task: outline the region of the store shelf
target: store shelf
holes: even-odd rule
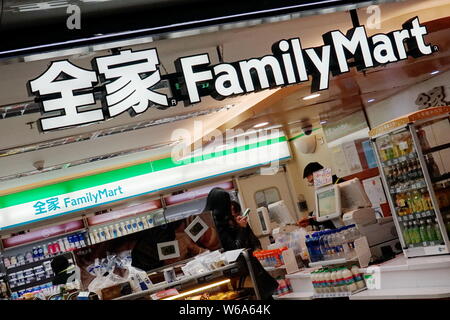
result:
[[[327,266],[331,265],[344,264],[349,262],[358,261],[358,259],[359,258],[355,257],[351,259],[340,258],[340,259],[329,260],[314,262],[309,263],[309,267],[311,268],[321,266]]]
[[[390,194],[394,194],[408,192],[424,188],[428,188],[427,187],[425,180],[422,178],[420,179],[416,179],[419,180],[415,183],[406,188],[395,187],[391,187],[389,190]]]
[[[10,251],[21,247],[24,247],[43,242],[54,242],[58,239],[62,239],[68,236],[80,233],[83,233],[87,231],[87,229],[83,227],[83,228],[76,229],[46,238],[38,239],[17,245],[3,248],[4,252]],[[4,242],[7,239],[3,239]]]
[[[424,155],[427,154],[436,152],[444,150],[450,148],[450,143],[445,144],[441,145],[422,151]]]
[[[46,277],[38,281],[31,282],[27,284],[22,285],[13,287],[11,287],[11,291],[13,292],[17,292],[28,288],[38,286],[47,283],[52,282],[53,276],[49,276],[51,277]]]
[[[184,277],[176,281],[168,283],[164,281],[151,287],[150,289],[117,298],[113,300],[129,300],[141,298],[149,295],[156,292],[164,290],[168,288],[173,287],[199,279],[205,277],[212,275],[215,273],[221,273],[227,270],[232,269],[238,266],[238,263],[233,263],[228,265],[221,268],[192,276]]]
[[[409,154],[388,160],[387,160],[383,162],[382,161],[383,167],[389,167],[396,164],[404,162],[408,160],[415,159],[417,158],[417,155],[414,150],[413,152],[409,153]]]
[[[352,292],[343,292],[323,293],[316,293],[313,295],[313,299],[317,299],[336,298],[349,297],[352,295],[354,295],[366,290],[367,290],[367,288],[363,288]]]
[[[398,221],[402,222],[406,222],[416,220],[414,219],[430,218],[435,217],[435,214],[433,210],[430,210],[426,211],[410,214],[402,216],[398,216]]]
[[[348,298],[351,300],[377,300],[410,299],[443,299],[450,298],[450,287],[414,287],[410,288],[404,288],[371,290],[367,290],[353,295]]]
[[[26,269],[32,268],[43,264],[45,262],[51,260],[57,256],[66,255],[70,254],[70,252],[65,252],[63,253],[47,257],[43,259],[27,263],[21,265],[17,265],[13,267],[7,268],[5,268],[7,273],[9,274]]]
[[[289,293],[281,295],[275,295],[272,297],[276,300],[312,300],[314,295],[314,292],[291,292],[293,293]]]

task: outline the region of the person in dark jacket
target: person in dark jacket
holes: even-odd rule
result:
[[[232,214],[232,207],[230,194],[225,190],[221,188],[213,188],[209,193],[204,211],[211,211],[213,216],[217,231],[222,244],[223,249],[226,251],[244,248],[250,248],[250,241],[249,241],[251,230],[248,225],[247,217],[243,217],[239,215],[235,217]]]
[[[55,285],[66,284],[69,277],[73,275],[75,273],[73,272],[69,273],[70,265],[68,259],[64,256],[61,255],[54,258],[51,262],[51,266],[53,271],[55,275],[52,281],[52,284]]]
[[[252,232],[248,225],[247,218],[240,215],[233,217],[232,210],[232,206],[230,194],[225,190],[221,188],[214,188],[208,193],[207,202],[204,211],[208,211],[212,212],[217,231],[222,244],[223,249],[226,251],[245,248],[250,249],[249,256],[251,267],[254,274],[255,283],[262,300],[271,299],[273,292],[278,288],[278,282],[265,270],[257,259],[253,256],[252,251],[251,234]],[[248,268],[242,255],[242,253],[237,260],[244,268]],[[244,283],[245,274],[241,279],[240,283]],[[245,272],[248,274],[249,270]]]
[[[253,250],[257,250],[262,248],[260,242],[253,232],[248,224],[247,224],[246,228],[248,228],[248,239],[246,240],[245,247]],[[241,218],[242,213],[241,207],[238,202],[233,200],[232,202],[231,200],[231,213],[234,219],[234,223],[237,227],[238,225],[237,221]]]

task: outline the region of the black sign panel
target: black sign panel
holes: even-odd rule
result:
[[[248,0],[208,1],[202,0],[51,0],[3,0],[3,6],[0,24],[0,57],[8,57],[63,48],[128,39],[128,38],[213,25],[223,23],[271,16],[328,7],[334,7],[348,4],[373,3],[378,1],[356,0]]]

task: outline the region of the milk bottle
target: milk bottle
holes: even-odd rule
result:
[[[361,289],[366,287],[365,280],[364,282],[363,276],[359,269],[356,265],[353,265],[351,269],[351,271],[355,280],[355,283],[358,289]]]
[[[349,292],[353,292],[357,290],[358,288],[353,277],[353,275],[351,271],[347,268],[343,268],[342,273],[345,285],[346,291]]]
[[[343,270],[342,268],[338,268],[336,272],[337,289],[336,292],[345,292],[346,290],[345,282],[344,281]]]
[[[330,275],[332,286],[330,288],[330,292],[337,292],[337,274],[336,269],[332,269]]]
[[[317,275],[317,271],[313,271],[312,273],[311,271],[311,279],[313,287],[315,293],[320,293],[318,292],[317,283],[317,279],[316,281]]]
[[[331,280],[331,276],[330,271],[329,269],[325,269],[324,273],[324,277],[323,277],[324,282],[325,292],[328,292],[326,293],[332,292],[330,285]]]

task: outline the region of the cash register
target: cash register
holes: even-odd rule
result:
[[[367,239],[373,259],[383,259],[384,255],[398,253],[402,252],[395,226],[392,217],[385,217],[377,218],[376,213],[359,179],[356,178],[339,184],[330,185],[316,189],[315,195],[316,205],[316,209],[315,213],[317,221],[322,222],[330,219],[336,227],[347,225],[355,224],[361,234],[367,238]]]

